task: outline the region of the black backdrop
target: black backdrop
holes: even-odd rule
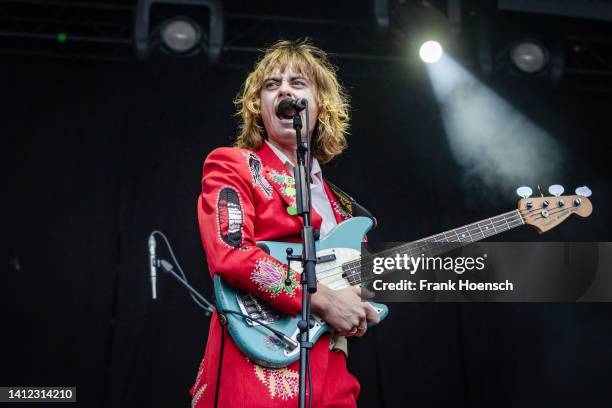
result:
[[[151,65],[3,57],[1,63],[3,156],[8,163],[5,199],[8,243],[1,295],[3,320],[0,385],[77,385],[79,404],[88,407],[184,406],[204,348],[209,321],[180,287],[168,278],[161,278],[158,301],[150,301],[146,243],[149,232],[156,228],[167,233],[191,282],[209,296],[211,287],[197,229],[195,204],[204,156],[216,146],[230,144],[236,128],[232,102],[246,71],[241,68],[205,68],[171,72]],[[392,304],[391,314],[381,327],[350,343],[349,368],[362,382],[361,407],[449,407],[611,405],[612,309],[609,304],[421,304]],[[352,96],[353,118],[349,152],[325,169],[327,177],[355,196],[376,214],[381,226],[369,236],[374,240],[408,241],[511,209],[517,199],[511,190],[500,200],[482,200],[464,185],[461,170],[451,156],[437,106],[423,71],[384,76],[346,75],[340,60],[340,76]],[[577,94],[516,88],[498,90],[507,100],[554,136],[573,154],[565,179],[557,180],[568,187],[586,184],[593,188],[595,211],[590,219],[565,223],[541,240],[610,241],[610,179],[609,154],[610,114],[609,94]],[[504,240],[534,240],[534,233],[526,228],[506,233]]]

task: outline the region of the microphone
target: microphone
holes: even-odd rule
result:
[[[148,241],[150,261],[150,273],[151,279],[152,299],[156,299],[157,296],[156,293],[157,268],[156,263],[157,263],[156,256],[156,242],[155,238],[153,234],[151,234]]]
[[[276,110],[276,114],[280,117],[290,119],[295,115],[303,110],[307,107],[307,99],[303,98],[294,99],[290,98],[285,98],[280,101],[278,105]]]

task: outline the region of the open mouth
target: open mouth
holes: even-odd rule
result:
[[[282,101],[282,99],[275,105],[274,112],[276,117],[280,122],[285,123],[291,123],[293,122],[293,118],[292,117],[286,118],[288,117],[284,117],[279,114],[278,109],[279,106]],[[292,110],[290,110],[285,113],[291,114],[296,113]]]
[[[277,119],[282,122],[291,122],[292,124],[292,118],[286,118],[281,116],[277,114],[276,115]]]

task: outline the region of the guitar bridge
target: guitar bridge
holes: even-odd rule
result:
[[[268,304],[250,294],[242,293],[237,293],[236,295],[238,304],[242,312],[253,318],[261,321],[267,324],[271,324],[279,321],[281,317],[278,311],[277,311]],[[246,322],[251,326],[256,326],[260,324],[255,321],[245,318]]]

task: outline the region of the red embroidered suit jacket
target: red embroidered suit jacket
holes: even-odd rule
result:
[[[260,298],[286,314],[294,316],[301,312],[301,287],[298,274],[291,272],[291,285],[285,285],[286,265],[273,258],[256,246],[256,242],[267,240],[297,242],[300,238],[302,220],[295,212],[296,199],[294,178],[266,143],[257,152],[236,148],[218,148],[211,152],[204,163],[201,194],[198,200],[198,217],[201,236],[211,275],[218,274],[230,284]],[[228,406],[249,395],[268,395],[261,403],[265,406],[273,406],[275,401],[297,400],[298,362],[284,369],[267,369],[254,364],[241,354],[226,331],[223,364],[222,383],[220,387],[219,406]],[[212,319],[205,356],[201,364],[196,382],[191,390],[195,406],[208,406],[213,399],[218,366],[221,330],[215,314]],[[316,343],[311,353],[312,372],[325,373],[333,367],[334,375],[356,382],[346,369],[343,355],[329,352],[329,335],[325,335]],[[325,189],[338,223],[350,217],[342,208],[325,182]],[[320,374],[313,381],[316,390],[324,388],[326,374]],[[312,218],[313,227],[319,229],[322,221],[321,216],[313,209]],[[228,390],[228,381],[234,384],[233,389]],[[351,387],[358,389],[358,385],[351,383]]]

